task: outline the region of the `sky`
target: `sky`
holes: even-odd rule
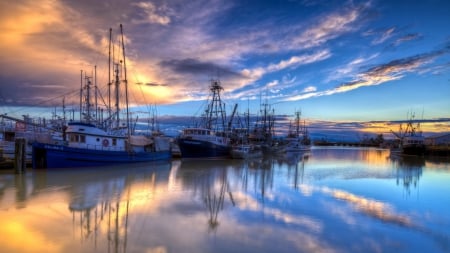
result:
[[[113,63],[122,54],[120,24],[123,25],[124,46],[130,100],[135,110],[148,110],[149,105],[156,105],[160,117],[177,116],[200,116],[209,93],[210,80],[219,79],[224,90],[221,95],[230,114],[234,104],[238,104],[238,111],[242,113],[248,110],[254,114],[259,113],[262,103],[270,104],[276,114],[293,116],[298,109],[309,123],[337,129],[341,126],[375,132],[389,132],[398,122],[412,115],[424,121],[423,127],[430,132],[450,132],[450,4],[449,0],[409,1],[380,1],[276,0],[268,1],[244,0],[156,0],[152,1],[98,0],[40,0],[0,1],[0,114],[44,116],[62,106],[63,97],[66,105],[78,106],[81,74],[95,76],[99,90],[106,94],[108,79],[108,62],[110,27],[112,31]]]

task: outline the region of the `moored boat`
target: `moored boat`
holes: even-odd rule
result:
[[[414,115],[412,114],[410,118],[407,122],[405,130],[400,124],[400,128],[399,133],[392,132],[397,138],[398,142],[397,146],[391,148],[391,154],[402,155],[417,155],[421,156],[425,154],[426,149],[425,142],[425,138],[422,133],[420,129],[420,124],[418,123],[414,127]]]
[[[262,148],[256,145],[246,144],[237,144],[239,145],[234,145],[231,150],[231,157],[235,159],[246,159],[261,158],[263,155]]]
[[[230,139],[226,131],[225,124],[225,112],[223,104],[220,97],[220,92],[223,88],[220,86],[220,82],[217,80],[212,80],[211,83],[210,90],[212,94],[212,98],[206,109],[203,119],[199,127],[192,127],[183,129],[182,133],[178,138],[178,145],[180,149],[182,158],[224,159],[230,157],[231,145]]]
[[[305,125],[302,127],[300,124],[300,113],[298,110],[296,113],[295,125],[294,127],[290,126],[289,132],[285,140],[287,143],[286,148],[286,152],[302,152],[309,151],[311,148],[311,142]]]
[[[130,137],[111,134],[91,124],[80,122],[69,123],[66,133],[68,140],[66,145],[52,144],[37,142],[33,142],[33,168],[53,168],[76,167],[96,166],[123,163],[142,162],[161,160],[167,160],[171,158],[170,148],[164,143],[169,143],[162,137],[154,137],[152,140],[145,136],[130,136]]]
[[[80,120],[76,122],[70,122],[63,133],[64,141],[62,144],[50,144],[37,141],[33,143],[33,153],[32,158],[33,168],[51,168],[74,167],[97,166],[124,163],[136,163],[160,160],[168,160],[171,158],[170,143],[170,138],[160,135],[153,135],[149,136],[141,135],[135,135],[132,131],[129,117],[128,98],[125,58],[125,53],[123,50],[123,59],[117,61],[114,65],[115,83],[115,110],[114,114],[111,107],[105,108],[110,114],[108,118],[104,120],[98,116],[97,112],[100,108],[91,108],[94,103],[91,100],[90,90],[93,89],[90,77],[85,76],[83,86],[83,75],[81,79],[80,100]],[[126,119],[119,119],[120,112],[119,103],[119,84],[123,81],[125,82],[125,89]],[[119,81],[119,71],[123,69],[125,80]],[[124,51],[123,40],[122,26],[120,26],[122,35],[122,47]],[[110,100],[108,104],[112,104]]]

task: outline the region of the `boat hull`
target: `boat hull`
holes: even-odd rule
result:
[[[246,152],[238,150],[232,150],[231,153],[231,157],[234,159],[247,159],[260,158],[263,156],[262,151],[252,151]]]
[[[311,146],[309,145],[298,144],[294,145],[288,145],[286,148],[286,152],[306,152],[311,150]]]
[[[221,159],[230,158],[231,147],[227,145],[219,145],[211,142],[199,140],[186,139],[180,138],[178,141],[178,145],[180,149],[182,158],[193,158],[216,159]]]
[[[421,156],[425,154],[425,145],[412,145],[410,146],[406,146],[402,147],[402,154],[407,155],[416,155]]]
[[[39,143],[33,143],[33,149],[32,162],[33,168],[60,168],[83,167],[99,166],[115,164],[137,163],[164,160],[170,160],[171,156],[171,152],[169,150],[165,151],[145,152],[107,151],[109,150],[95,150],[75,148],[59,145]]]

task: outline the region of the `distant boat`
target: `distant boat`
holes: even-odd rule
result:
[[[125,92],[126,116],[126,124],[122,122],[119,116],[119,85],[121,82],[119,79],[119,69],[124,69],[125,85],[125,90],[127,90],[125,55],[123,50],[123,61],[114,65],[116,100],[116,111],[109,116],[106,120],[100,120],[95,112],[98,108],[91,108],[92,104],[90,91],[92,88],[91,78],[86,76],[84,84],[80,90],[80,120],[79,122],[70,122],[64,132],[64,144],[53,144],[38,142],[33,142],[33,156],[32,158],[33,168],[51,168],[74,167],[97,166],[124,163],[132,163],[153,161],[160,160],[169,160],[171,156],[169,137],[157,135],[155,136],[133,135],[131,131],[128,108],[128,102],[127,91]],[[122,42],[123,47],[123,33],[121,24]],[[110,107],[108,111],[112,111]]]
[[[422,132],[420,129],[420,125],[418,122],[414,127],[414,115],[412,114],[410,118],[407,122],[405,130],[403,128],[401,123],[399,133],[396,133],[391,130],[392,133],[397,137],[398,141],[398,145],[391,148],[391,154],[406,155],[418,155],[420,156],[425,154],[426,147],[425,146],[425,138],[422,134]]]
[[[267,102],[262,104],[261,115],[260,119],[255,123],[255,127],[249,132],[248,140],[250,144],[257,145],[262,148],[263,154],[272,155],[283,154],[286,150],[286,144],[281,138],[276,138],[274,132],[275,118],[274,111]]]
[[[311,143],[305,124],[302,128],[300,121],[300,112],[298,111],[297,110],[296,115],[295,123],[294,127],[290,126],[289,132],[285,140],[287,143],[286,148],[286,152],[300,152],[309,151],[311,148]]]
[[[231,157],[235,159],[246,159],[261,158],[263,155],[262,149],[258,145],[246,144],[238,144],[233,146],[231,150]]]
[[[180,149],[182,158],[197,158],[214,159],[229,158],[231,147],[230,140],[225,127],[226,124],[225,119],[225,109],[220,97],[220,91],[223,90],[218,80],[212,80],[211,83],[210,90],[212,94],[212,98],[206,109],[199,127],[184,128],[178,139],[178,145]]]

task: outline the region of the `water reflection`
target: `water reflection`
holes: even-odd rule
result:
[[[174,160],[170,163],[111,168],[55,171],[36,170],[22,175],[0,173],[0,227],[2,251],[9,252],[239,252],[386,252],[396,250],[407,252],[445,252],[449,250],[450,218],[447,213],[450,203],[448,198],[450,174],[449,163],[389,157],[387,150],[318,148],[308,153],[291,154],[247,161],[237,160],[197,161]],[[420,183],[421,191],[417,198],[403,198],[403,189],[417,189]],[[27,239],[27,245],[20,242],[21,237]]]
[[[182,181],[183,187],[193,190],[194,197],[198,197],[194,195],[199,195],[199,198],[203,199],[205,206],[209,216],[208,223],[210,230],[212,231],[216,230],[219,225],[218,216],[220,211],[223,209],[225,197],[228,196],[230,202],[234,206],[234,202],[232,193],[229,189],[228,176],[228,169],[232,169],[235,167],[226,160],[219,160],[215,161],[183,161],[179,170],[178,169],[177,177]]]
[[[422,175],[423,168],[425,165],[425,158],[416,156],[390,156],[393,162],[393,166],[396,171],[396,177],[397,177],[396,181],[397,185],[401,184],[404,188],[408,196],[411,192],[411,187],[415,188],[418,187],[419,180]]]
[[[37,170],[26,174],[14,175],[14,185],[5,185],[0,192],[5,193],[0,196],[1,206],[8,211],[13,201],[19,209],[33,208],[35,212],[43,214],[50,220],[60,216],[69,217],[64,213],[68,210],[71,215],[72,236],[79,239],[80,245],[66,252],[77,252],[80,247],[87,251],[91,251],[90,247],[91,243],[93,248],[102,252],[126,252],[127,248],[128,216],[130,203],[134,199],[131,195],[131,188],[143,180],[147,182],[149,187],[153,186],[160,181],[166,182],[170,172],[170,163],[165,163],[136,164],[132,168],[114,167],[97,169],[93,168],[57,170]],[[22,222],[21,226],[27,227],[46,226],[38,220],[30,220],[31,217],[25,217],[21,222],[18,218],[15,223]],[[14,252],[33,252],[35,248],[40,248],[40,245],[28,245],[24,247],[15,248]],[[15,200],[6,196],[11,186],[16,190]],[[15,228],[8,231],[9,237],[22,236],[17,234]],[[40,203],[42,199],[51,206],[45,206],[36,205],[36,200]],[[69,224],[69,219],[63,220],[61,225]],[[65,208],[57,203],[62,201],[66,202]],[[84,248],[83,244],[87,244],[88,248]],[[57,252],[65,251],[60,248]],[[43,241],[35,244],[47,243]]]

